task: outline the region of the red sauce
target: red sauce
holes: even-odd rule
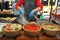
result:
[[[38,25],[32,24],[34,25],[26,25],[25,24],[24,29],[32,31],[37,30],[41,29],[40,28],[40,26]]]

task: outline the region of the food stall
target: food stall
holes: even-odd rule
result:
[[[5,26],[3,27],[3,33],[4,35],[0,37],[1,40],[48,40],[49,39],[49,40],[58,40],[56,36],[58,32],[60,31],[60,26],[56,24],[53,24],[53,23],[45,23],[41,25],[38,25],[37,23],[34,22],[28,23],[23,25],[23,27],[20,24],[18,24],[18,27],[17,24],[9,24],[7,23],[7,24],[5,24]],[[22,28],[24,29],[22,30]],[[9,28],[9,27],[11,27]],[[10,29],[10,28],[12,28]],[[1,35],[1,34],[0,35]]]
[[[51,19],[49,19],[49,21],[46,20],[46,21],[43,19],[43,20],[39,20],[37,19],[38,22],[40,22],[41,24],[35,23],[35,22],[29,22],[24,24],[24,25],[22,25],[17,22],[16,22],[16,16],[14,15],[14,12],[11,9],[10,10],[3,10],[3,11],[0,11],[0,40],[60,40],[60,34],[59,33],[60,33],[60,25],[56,24],[52,22],[52,23],[51,22],[49,23],[49,21],[51,21],[51,19],[53,19],[54,16],[53,16],[54,14],[53,15],[51,13],[55,13],[55,12],[52,12],[52,9],[51,9],[52,8],[51,5],[50,6],[49,8],[50,8],[50,11],[49,10],[50,14],[48,16],[50,16],[51,17]],[[47,0],[47,2],[48,4],[51,4],[49,3],[50,2],[50,0]],[[56,8],[56,6],[53,7],[54,10]],[[53,17],[51,17],[51,14]],[[42,21],[44,20],[45,22]],[[43,8],[43,10],[45,9]],[[43,0],[46,1],[46,0]],[[57,1],[57,0],[54,1]],[[57,3],[57,2],[56,2]],[[50,8],[51,7],[51,8]],[[55,15],[56,16],[56,15]],[[46,18],[47,18],[47,17]],[[58,18],[59,19],[59,18]],[[42,22],[42,23],[41,23]]]
[[[57,2],[56,9],[52,11],[52,18],[51,18],[53,22],[54,22],[60,25],[60,0],[57,0]]]

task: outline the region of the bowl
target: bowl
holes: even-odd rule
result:
[[[35,36],[39,36],[41,29],[40,25],[36,24],[38,23],[31,22],[26,24],[25,25],[24,23],[23,28],[25,35],[35,37]],[[33,26],[36,25],[38,27]],[[28,26],[27,27],[27,25],[28,25]],[[34,27],[35,27],[35,28],[34,29]],[[36,28],[38,29],[35,29]]]
[[[2,37],[3,36],[3,32],[0,28],[0,37]]]
[[[45,23],[41,25],[44,33],[50,36],[55,36],[60,30],[60,26],[56,24],[50,23]]]
[[[22,28],[23,27],[19,25],[21,24],[17,25],[21,27],[20,28],[15,30],[15,29],[12,30],[12,28],[10,31],[9,26],[7,29],[5,25],[3,28],[3,34],[8,37],[15,37],[19,35],[20,35],[20,33]],[[13,29],[14,27],[15,27],[14,25]]]
[[[57,40],[60,40],[60,33],[59,31],[56,35]]]

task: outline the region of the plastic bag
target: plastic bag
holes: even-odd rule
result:
[[[19,16],[17,20],[20,24],[24,24],[28,22],[25,17],[24,14],[24,13],[20,15]]]

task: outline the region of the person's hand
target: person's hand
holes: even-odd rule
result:
[[[24,12],[24,8],[21,8],[20,10],[20,14],[23,14]]]
[[[31,11],[29,15],[30,19],[34,14],[34,11]]]

